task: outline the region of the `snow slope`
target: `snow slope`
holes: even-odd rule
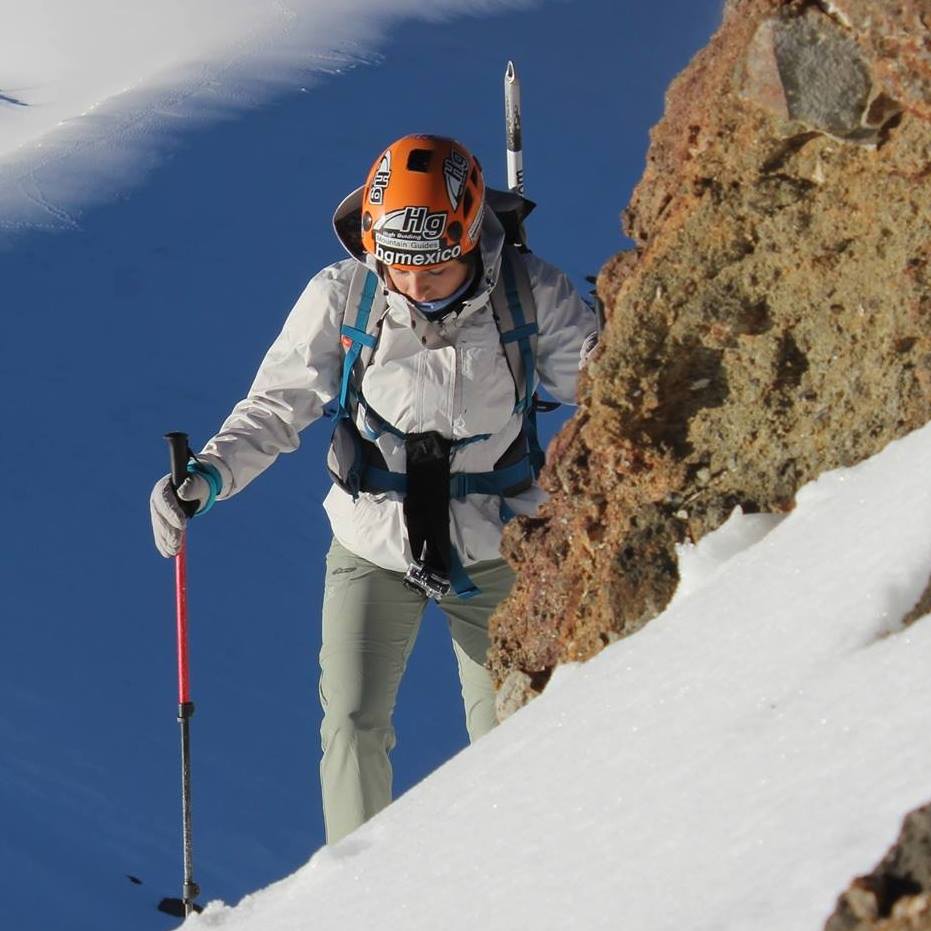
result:
[[[588,664],[559,669],[545,695],[416,787],[344,842],[319,852],[296,874],[230,909],[216,902],[184,928],[265,931],[312,929],[632,928],[649,931],[688,928],[698,931],[817,931],[852,875],[869,870],[896,837],[903,814],[931,797],[931,746],[927,739],[931,698],[931,616],[903,630],[900,623],[927,583],[931,561],[931,424],[854,468],[829,473],[800,491],[796,510],[764,533],[758,520],[735,515],[720,531],[680,555],[690,591],[639,633],[610,647]]]
[[[530,6],[531,0],[432,0],[428,7],[415,0],[345,0],[333,5],[316,0],[165,0],[47,0],[25,3],[2,0],[0,40],[0,232],[39,226],[51,229],[77,229],[76,209],[135,180],[192,120],[202,121],[258,103],[286,85],[315,82],[319,75],[343,70],[371,58],[373,44],[393,21],[415,18],[434,20]]]

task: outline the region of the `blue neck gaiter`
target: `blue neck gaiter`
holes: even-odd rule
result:
[[[418,302],[413,300],[412,302],[429,320],[436,320],[442,317],[447,309],[463,297],[472,286],[475,279],[475,274],[467,278],[466,282],[455,292],[451,295],[440,300]]]

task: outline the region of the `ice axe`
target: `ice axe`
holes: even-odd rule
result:
[[[181,898],[163,898],[158,906],[159,910],[178,917],[187,917],[193,911],[202,911],[202,907],[194,903],[201,890],[193,878],[190,745],[190,719],[195,711],[190,696],[188,639],[186,549],[186,532],[182,532],[181,546],[175,558],[178,680],[179,684],[178,714],[181,736],[182,806],[183,863],[184,874]],[[170,447],[171,477],[172,486],[177,489],[187,476],[187,464],[190,454],[187,433],[172,432],[165,435]],[[190,518],[197,504],[178,500]]]
[[[507,173],[509,191],[523,196],[525,193],[521,107],[521,86],[514,62],[509,60],[507,65],[504,82]]]

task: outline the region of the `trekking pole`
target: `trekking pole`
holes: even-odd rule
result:
[[[186,551],[186,533],[183,532],[180,550],[175,557],[176,579],[177,646],[179,693],[178,706],[178,718],[181,733],[183,862],[184,868],[182,899],[163,899],[159,906],[159,910],[186,917],[197,908],[194,901],[201,891],[193,878],[190,745],[190,719],[195,711],[190,696],[188,649]],[[172,486],[177,489],[187,476],[187,464],[190,452],[187,433],[172,432],[165,435],[170,447],[171,475]]]
[[[523,160],[523,151],[521,117],[520,83],[513,61],[508,61],[504,82],[507,164],[508,188],[513,192],[523,196],[525,192]]]

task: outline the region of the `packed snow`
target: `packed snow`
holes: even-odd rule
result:
[[[231,908],[215,902],[183,927],[243,931],[312,929],[635,928],[641,931],[689,928],[699,931],[817,931],[852,877],[871,869],[897,835],[903,815],[931,796],[931,746],[927,739],[931,689],[931,617],[901,626],[928,582],[931,565],[931,424],[855,467],[826,473],[798,493],[796,509],[782,520],[736,513],[720,530],[679,554],[689,591],[637,634],[618,642],[587,664],[560,668],[543,696],[431,776],[346,840],[317,853],[299,872]]]

